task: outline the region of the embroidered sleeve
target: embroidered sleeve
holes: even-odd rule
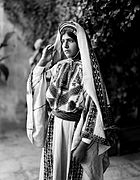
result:
[[[84,114],[85,121],[82,131],[82,141],[89,143],[91,142],[89,141],[91,141],[93,137],[93,133],[95,125],[97,113],[97,109],[95,104],[91,98],[91,97],[88,96],[86,97],[87,101],[86,106]]]

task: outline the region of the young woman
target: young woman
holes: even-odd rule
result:
[[[104,130],[108,124],[107,114],[108,102],[107,96],[101,76],[99,71],[99,67],[95,56],[93,50],[87,41],[87,38],[84,29],[78,24],[74,22],[64,22],[59,27],[55,44],[53,46],[49,45],[43,51],[42,57],[30,75],[27,84],[27,105],[28,109],[27,120],[27,133],[31,142],[37,146],[42,147],[42,155],[40,171],[40,180],[103,180],[103,173],[109,165],[108,157],[106,153],[110,146],[105,135]]]

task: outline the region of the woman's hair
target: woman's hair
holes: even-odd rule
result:
[[[69,36],[76,42],[77,46],[78,44],[77,38],[76,34],[75,34],[73,29],[71,28],[65,27],[67,28],[64,28],[61,32],[61,39],[62,37],[66,32],[68,35]]]

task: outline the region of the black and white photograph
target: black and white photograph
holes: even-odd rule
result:
[[[140,51],[140,2],[137,0],[22,0],[0,0],[0,180],[140,180],[140,89],[140,85],[139,81],[140,77],[139,69]]]

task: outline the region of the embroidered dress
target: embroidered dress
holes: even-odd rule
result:
[[[44,163],[44,169],[40,168],[44,177],[41,179],[50,180],[78,180],[82,179],[83,169],[80,164],[76,164],[76,162],[72,161],[71,155],[72,150],[77,146],[73,144],[73,136],[82,115],[84,118],[84,122],[81,121],[82,125],[80,130],[81,134],[77,143],[77,145],[82,138],[91,140],[92,138],[94,124],[96,120],[96,113],[97,109],[94,103],[91,99],[86,93],[83,88],[82,81],[82,65],[80,61],[75,62],[71,59],[67,59],[60,62],[50,69],[43,71],[46,76],[46,80],[48,85],[46,88],[46,98],[50,112],[49,119],[48,129],[44,149],[44,156],[41,163]],[[36,82],[40,80],[41,72],[39,77],[39,75],[33,78]],[[36,67],[33,74],[36,74],[36,70],[41,69],[40,67]],[[37,82],[33,89],[35,89],[38,84]],[[68,114],[64,114],[65,111]],[[61,112],[63,112],[61,116]]]
[[[40,180],[103,180],[103,173],[109,165],[109,161],[107,151],[110,147],[109,141],[110,137],[106,135],[105,131],[110,130],[112,126],[112,121],[109,116],[109,103],[106,91],[100,72],[98,63],[92,48],[88,44],[84,30],[79,24],[71,22],[67,22],[62,24],[59,28],[56,40],[54,47],[58,54],[56,61],[52,58],[52,62],[56,65],[51,65],[51,61],[44,67],[37,65],[31,73],[27,83],[27,105],[28,109],[27,118],[27,133],[28,137],[32,143],[39,147],[42,147],[42,156],[40,166]],[[65,27],[72,29],[77,37],[81,60],[76,61],[71,59],[62,60],[61,43],[60,34]],[[81,141],[89,144],[84,159],[80,164],[73,161],[72,156],[73,151],[77,148]]]

